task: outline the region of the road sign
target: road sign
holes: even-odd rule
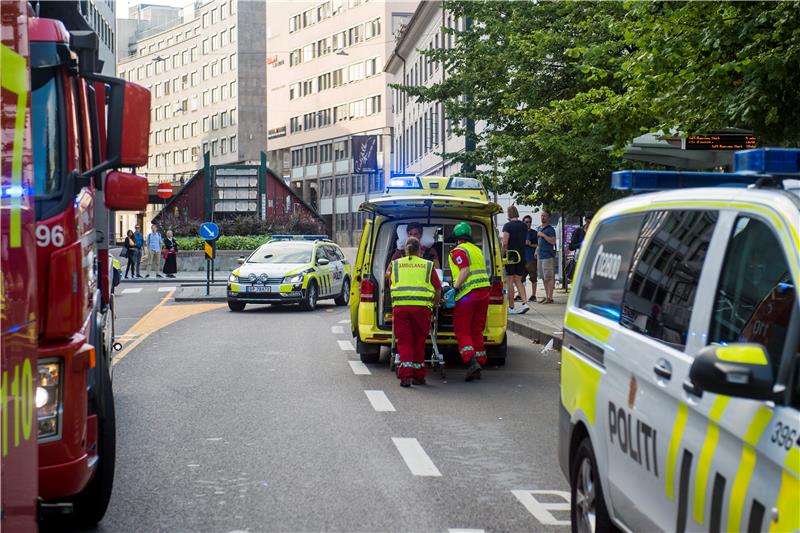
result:
[[[204,248],[205,254],[207,259],[214,259],[215,255],[215,247],[213,243],[213,241],[209,241],[207,240],[204,244]]]
[[[208,241],[212,240],[216,240],[219,236],[219,227],[215,223],[211,222],[206,222],[200,225],[200,236],[204,239]]]
[[[173,194],[173,188],[171,184],[167,183],[160,183],[157,188],[157,194],[159,198],[165,199],[170,198]]]

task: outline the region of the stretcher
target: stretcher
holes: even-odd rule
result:
[[[438,369],[442,380],[446,380],[445,365],[445,361],[443,355],[438,346],[437,339],[437,335],[439,319],[439,310],[443,303],[436,307],[432,311],[432,319],[429,334],[431,342],[431,352],[429,357],[426,349],[426,357],[423,363],[430,367],[432,371]],[[390,370],[396,373],[400,364],[399,353],[397,349],[394,326],[395,322],[392,317],[392,327],[390,353]]]

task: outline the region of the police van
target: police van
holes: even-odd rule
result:
[[[800,197],[796,188],[800,174],[800,150],[759,149],[736,152],[734,173],[624,171],[613,173],[612,186],[636,192],[663,191],[636,195],[608,204],[594,217],[585,242],[566,311],[561,362],[560,435],[559,462],[571,485],[571,517],[574,531],[800,531],[800,306],[797,299],[797,282],[800,277]]]

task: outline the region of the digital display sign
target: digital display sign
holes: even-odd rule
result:
[[[757,147],[757,140],[755,135],[749,134],[709,134],[705,135],[690,135],[684,139],[684,145],[683,149],[688,150],[739,150],[752,149]]]

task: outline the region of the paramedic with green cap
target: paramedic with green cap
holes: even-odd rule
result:
[[[458,344],[460,354],[464,362],[469,364],[465,381],[480,379],[482,365],[486,364],[487,358],[484,342],[483,332],[486,324],[491,283],[486,268],[484,256],[480,248],[472,242],[472,228],[467,222],[460,222],[455,226],[453,234],[458,245],[452,250],[448,258],[453,280],[451,291],[455,292],[455,306],[453,314],[454,330]]]

